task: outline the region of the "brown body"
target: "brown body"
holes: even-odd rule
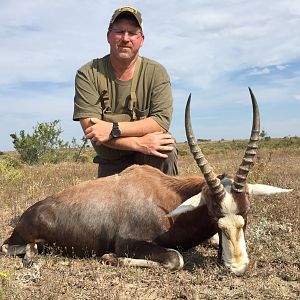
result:
[[[92,181],[87,181],[38,202],[24,212],[14,230],[13,235],[3,244],[18,245],[41,243],[54,244],[70,255],[83,256],[94,254],[100,256],[111,251],[119,257],[127,256],[137,258],[143,258],[148,255],[151,259],[156,260],[151,250],[151,244],[154,251],[156,245],[169,248],[176,248],[187,249],[194,246],[207,239],[216,233],[216,228],[208,216],[206,207],[201,207],[197,210],[178,217],[167,218],[166,215],[187,199],[200,192],[206,181],[200,177],[174,177],[168,176],[156,169],[148,166],[132,166],[120,174]],[[144,178],[138,181],[137,178]]]

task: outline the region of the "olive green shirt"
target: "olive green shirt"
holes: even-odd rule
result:
[[[74,109],[73,120],[77,121],[82,118],[98,118],[107,121],[133,121],[131,114],[128,108],[130,100],[131,84],[132,80],[126,81],[118,80],[114,75],[110,61],[109,55],[99,59],[95,59],[81,67],[77,72],[75,80],[75,86]],[[164,67],[160,64],[152,60],[142,57],[138,75],[137,86],[135,91],[137,99],[134,111],[138,120],[148,117],[152,118],[163,128],[167,131],[169,130],[173,109],[172,105],[173,101],[171,89],[170,79]],[[93,145],[98,155],[103,158],[110,159],[115,159],[131,152],[125,151],[110,149],[102,145],[100,147]],[[100,73],[105,73],[107,85],[109,101],[111,110],[110,114],[112,118],[108,116],[101,98],[101,94],[106,87],[102,87],[100,83]],[[104,63],[101,68],[100,60]],[[107,151],[102,151],[105,147]]]

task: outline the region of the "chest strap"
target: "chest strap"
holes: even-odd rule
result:
[[[100,95],[100,100],[102,108],[102,114],[107,113],[107,112],[111,113],[110,101],[108,93],[108,88],[107,77],[104,75],[107,74],[107,70],[104,65],[103,60],[104,59],[99,59],[99,65],[98,63],[99,73],[100,89],[101,91],[99,97]]]
[[[104,75],[107,74],[107,70],[103,62],[103,59],[100,59],[99,62],[99,76],[101,92],[100,95],[100,99],[102,107],[102,114],[107,113],[112,113],[111,108],[111,103],[108,92],[108,76]],[[141,61],[141,57],[139,55],[136,62],[136,63],[131,85],[130,100],[128,104],[128,109],[131,115],[131,120],[135,120],[137,119],[135,111],[136,103],[137,102],[136,91],[138,79],[139,70],[140,70]]]

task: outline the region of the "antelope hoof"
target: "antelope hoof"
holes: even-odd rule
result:
[[[114,253],[109,253],[105,254],[101,257],[101,261],[103,265],[117,266],[119,265],[119,261],[117,257]]]

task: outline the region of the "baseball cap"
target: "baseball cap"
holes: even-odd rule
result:
[[[109,25],[110,28],[111,26],[120,15],[124,13],[129,14],[130,14],[134,17],[141,28],[143,31],[143,23],[142,19],[141,14],[138,10],[132,7],[128,6],[125,6],[115,10],[111,18]]]

